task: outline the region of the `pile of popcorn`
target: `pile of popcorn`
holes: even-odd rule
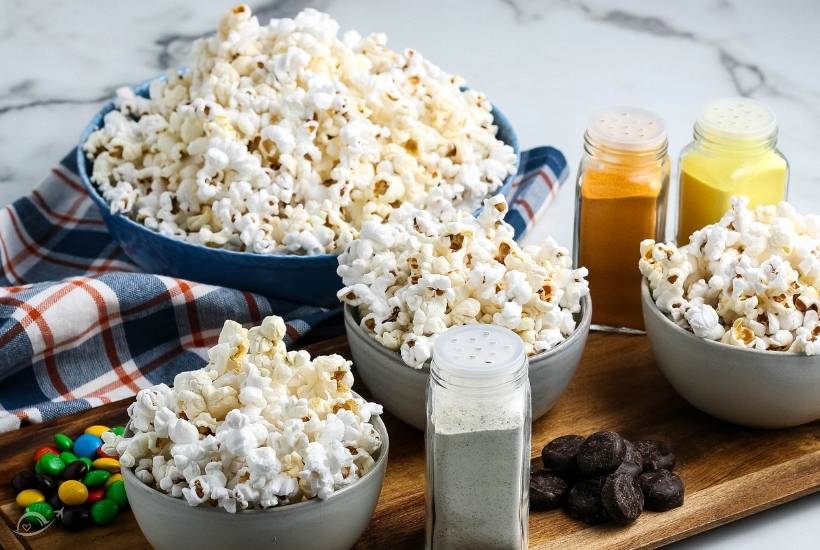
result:
[[[704,227],[693,234],[688,244],[679,248],[672,244],[646,240],[641,243],[640,270],[647,280],[658,307],[680,326],[693,332],[696,336],[748,348],[816,354],[820,353],[820,322],[817,317],[820,306],[820,215],[799,215],[790,204],[783,202],[776,206],[761,206],[750,211],[747,198],[735,198],[731,207],[718,223]]]
[[[190,505],[217,505],[232,513],[239,509],[281,506],[313,498],[326,499],[337,490],[355,482],[374,466],[374,455],[381,447],[380,435],[370,422],[371,416],[381,414],[382,407],[354,396],[350,389],[354,381],[349,362],[338,355],[311,357],[304,351],[285,351],[285,325],[280,317],[266,317],[260,326],[248,330],[233,321],[226,321],[217,345],[209,350],[209,363],[203,369],[177,374],[172,388],[162,384],[141,391],[129,409],[131,436],[126,438],[109,432],[103,435],[103,450],[119,452],[120,464],[133,469],[140,480],[172,496],[185,499]]]
[[[262,26],[246,5],[239,5],[222,17],[215,36],[194,42],[190,71],[150,84],[150,99],[137,97],[129,89],[118,90],[118,108],[105,116],[104,127],[92,134],[83,148],[93,163],[92,179],[114,212],[121,212],[159,233],[210,246],[257,253],[318,254],[339,252],[356,237],[367,220],[383,221],[399,204],[432,205],[450,202],[471,211],[516,169],[513,149],[497,139],[490,103],[479,91],[463,90],[461,78],[446,73],[409,48],[400,54],[387,48],[383,33],[363,37],[351,30],[338,37],[339,25],[328,15],[308,8],[292,19],[274,19]]]
[[[521,247],[515,242],[513,228],[503,221],[509,207],[501,194],[485,200],[479,218],[460,210],[446,207],[432,213],[406,204],[391,212],[386,223],[364,222],[360,236],[340,255],[338,272],[345,286],[338,294],[340,300],[359,309],[362,327],[387,349],[400,350],[404,363],[418,369],[430,358],[435,338],[449,327],[473,323],[498,324],[519,333],[529,355],[550,349],[566,339],[575,328],[574,314],[580,311],[582,298],[588,294],[585,268],[573,269],[568,251],[549,240],[541,247]]]

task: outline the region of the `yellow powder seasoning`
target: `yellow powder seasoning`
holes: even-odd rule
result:
[[[737,195],[748,196],[752,207],[763,204],[775,204],[787,198],[788,166],[786,159],[776,148],[777,126],[773,113],[760,102],[746,98],[729,98],[714,101],[706,105],[694,125],[694,141],[682,151],[679,164],[679,198],[677,240],[678,244],[685,244],[694,231],[706,225],[717,222],[729,207],[731,197]]]
[[[614,107],[600,112],[592,117],[585,133],[584,154],[580,164],[577,182],[574,251],[576,265],[589,268],[588,280],[594,305],[592,315],[593,328],[628,332],[643,329],[640,293],[641,276],[636,266],[640,241],[647,238],[663,240],[666,216],[666,200],[670,169],[665,128],[661,119],[651,112],[631,107]]]

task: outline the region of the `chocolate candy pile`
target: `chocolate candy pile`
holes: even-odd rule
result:
[[[54,445],[38,448],[34,454],[34,465],[32,469],[19,472],[12,480],[12,486],[17,494],[16,504],[24,509],[23,519],[32,531],[45,527],[57,518],[67,530],[79,530],[89,524],[106,525],[112,523],[121,509],[127,506],[127,499],[117,457],[107,455],[102,449],[101,435],[109,430],[120,435],[125,431],[122,426],[110,427],[97,425],[88,427],[75,441],[65,434],[55,434]]]
[[[586,438],[579,435],[567,435],[559,437],[547,444],[542,451],[544,469],[531,473],[530,490],[530,507],[535,510],[548,510],[563,506],[569,516],[589,524],[597,524],[609,520],[623,524],[631,522],[638,518],[644,509],[661,512],[683,505],[684,487],[682,480],[672,470],[675,464],[675,455],[664,442],[653,440],[630,442],[615,432],[598,432]]]

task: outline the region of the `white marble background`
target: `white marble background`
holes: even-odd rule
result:
[[[776,112],[780,123],[780,146],[792,165],[790,197],[802,212],[820,212],[820,11],[820,4],[811,0],[776,2],[765,1],[707,0],[682,2],[541,0],[407,1],[277,0],[251,3],[261,20],[294,14],[307,4],[331,12],[345,28],[386,32],[394,48],[414,47],[445,69],[462,74],[473,87],[483,90],[511,119],[525,147],[549,143],[565,151],[573,173],[578,161],[586,118],[593,109],[613,104],[630,104],[654,110],[666,119],[673,158],[690,139],[692,123],[702,103],[714,97],[739,94],[763,100]],[[117,87],[150,78],[168,68],[184,65],[187,42],[213,30],[219,14],[234,2],[41,1],[0,3],[0,177],[0,206],[27,192],[76,142],[81,130],[98,107]],[[691,539],[680,547],[749,548],[816,548],[820,535],[820,494]],[[528,238],[535,241],[549,233],[568,246],[571,242],[573,200],[570,181],[558,200]]]

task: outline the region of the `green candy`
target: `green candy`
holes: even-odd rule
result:
[[[72,439],[68,436],[61,433],[59,433],[54,436],[55,445],[59,451],[72,451],[74,443]]]
[[[119,436],[122,436],[124,432],[125,428],[124,426],[113,426],[110,431]]]
[[[39,474],[44,473],[44,472],[41,465],[39,461],[35,463],[34,470],[35,468],[35,473]]]
[[[90,458],[84,457],[80,457],[79,460],[83,462],[87,465],[89,471],[92,470],[93,466],[93,462]]]
[[[66,466],[80,459],[72,452],[68,451],[62,451],[59,456]]]
[[[90,511],[92,522],[98,525],[107,525],[114,521],[120,509],[115,501],[105,498],[96,502],[91,506]]]
[[[40,502],[29,505],[25,510],[25,514],[30,514],[28,513],[36,514],[43,517],[44,523],[50,523],[54,518],[54,510],[51,504],[44,502]]]
[[[53,476],[57,476],[64,470],[66,465],[59,456],[51,454],[45,454],[39,459],[38,464],[43,472]]]
[[[95,488],[104,485],[111,475],[108,471],[95,469],[88,472],[83,478],[82,482],[86,487],[91,488]]]
[[[119,479],[107,487],[105,494],[105,498],[114,501],[121,508],[127,507],[128,502],[124,482]]]

